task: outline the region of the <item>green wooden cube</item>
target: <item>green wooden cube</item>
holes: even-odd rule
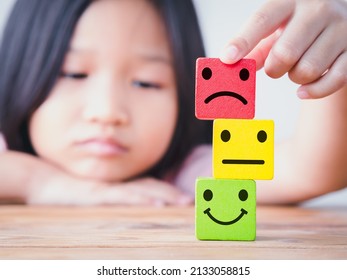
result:
[[[256,236],[256,184],[254,180],[238,180],[226,179],[204,178],[197,178],[196,183],[195,212],[196,224],[196,237],[200,240],[241,240],[246,241],[255,240]]]

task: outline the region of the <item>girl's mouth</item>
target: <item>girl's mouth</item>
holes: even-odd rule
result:
[[[81,141],[80,141],[76,143],[77,148],[83,152],[94,156],[103,157],[114,157],[123,155],[129,150],[125,146],[121,144],[114,139],[110,138],[93,138]]]

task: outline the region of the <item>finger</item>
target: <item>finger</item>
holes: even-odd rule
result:
[[[288,23],[283,32],[274,45],[264,65],[265,71],[271,78],[279,78],[285,74],[298,62],[301,57],[325,28],[325,22],[322,20],[317,20],[317,17],[321,17],[321,15],[317,15],[306,8],[304,9],[300,9]]]
[[[93,188],[92,184],[87,183],[83,185],[79,183],[79,180],[66,180],[66,176],[61,176],[57,180],[51,179],[53,180],[43,186],[39,186],[34,188],[29,194],[27,201],[28,204],[33,205],[70,205],[74,206],[77,205],[81,206],[86,205],[90,205],[94,204],[91,194]],[[65,183],[69,181],[69,184]]]
[[[148,206],[153,204],[151,197],[144,195],[136,189],[130,187],[130,188],[122,186],[110,186],[108,187],[101,187],[94,190],[92,196],[89,198],[91,199],[90,204],[99,205],[123,205],[136,206],[134,205]]]
[[[150,180],[147,186],[141,189],[145,191],[144,195],[152,198],[153,202],[157,204],[172,205],[186,205],[192,203],[192,197],[184,193],[176,187],[166,182],[159,180]]]
[[[121,187],[137,196],[141,198],[145,198],[149,200],[151,205],[161,206],[162,205],[187,205],[192,203],[192,197],[184,193],[179,189],[168,183],[164,181],[152,178],[141,178],[136,180],[135,180],[124,183]]]
[[[254,59],[256,62],[256,70],[257,70],[261,69],[264,65],[266,59],[272,47],[278,38],[281,33],[279,29],[278,32],[275,32],[266,38],[261,41],[246,57],[247,58]]]
[[[228,43],[222,52],[220,58],[225,63],[234,63],[236,62],[245,56],[263,39],[267,37],[278,29],[284,21],[285,22],[290,16],[294,9],[295,1],[281,0],[273,0],[271,1],[267,1],[246,23],[244,27],[238,35]]]
[[[340,40],[336,40],[337,34],[347,34],[347,24],[338,26],[334,25],[327,28],[323,32],[317,39],[314,43],[306,52],[300,59],[298,63],[289,71],[289,76],[292,81],[298,84],[307,84],[312,82],[318,79],[329,69],[336,59],[343,51],[346,47],[345,39]]]
[[[320,98],[325,97],[335,92],[343,87],[347,84],[347,52],[343,52],[337,59],[329,70],[329,71],[316,81],[312,83],[299,87],[297,94],[300,98],[304,99],[309,98]]]

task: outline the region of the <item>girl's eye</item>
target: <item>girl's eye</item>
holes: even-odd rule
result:
[[[160,85],[159,84],[150,82],[142,81],[141,81],[136,80],[131,83],[136,87],[142,88],[145,89],[160,89]]]
[[[84,73],[72,73],[65,72],[61,73],[61,76],[65,78],[76,79],[84,79],[88,77],[88,74]]]

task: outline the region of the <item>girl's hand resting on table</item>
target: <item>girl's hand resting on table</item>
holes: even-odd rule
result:
[[[174,186],[164,181],[149,177],[133,179],[126,182],[116,182],[114,183],[89,179],[75,176],[51,164],[40,158],[20,152],[10,151],[0,153],[0,176],[1,180],[0,189],[1,196],[0,203],[17,202],[34,205],[69,205],[73,206],[104,205],[130,205],[153,206],[175,205],[180,206],[188,205],[193,203],[193,198]]]
[[[221,55],[221,60],[226,63],[234,63],[245,56],[256,59],[258,69],[263,67],[270,77],[278,78],[287,73],[292,81],[301,85],[298,89],[297,93],[300,98],[319,98],[327,96],[347,85],[347,1],[343,0],[269,0],[250,18],[241,32],[228,43]]]
[[[29,204],[50,205],[74,205],[78,206],[99,205],[130,205],[153,206],[174,205],[179,206],[189,205],[193,202],[192,198],[184,194],[178,189],[166,182],[152,178],[143,178],[121,183],[106,183],[79,179],[59,171],[55,171],[54,174],[47,175],[44,180],[40,179],[34,180],[28,189],[26,202]]]

